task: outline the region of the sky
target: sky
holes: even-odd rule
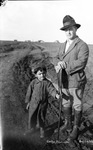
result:
[[[0,40],[11,40],[26,41],[30,40],[31,41],[35,41],[42,40],[46,42],[53,42],[57,40],[60,42],[64,42],[66,39],[65,32],[60,30],[61,27],[63,27],[63,23],[62,21],[65,15],[69,15],[73,17],[77,23],[81,24],[81,26],[77,31],[77,35],[84,41],[89,44],[93,44],[93,15],[93,0],[64,0],[60,1],[7,1],[5,6],[0,7]]]

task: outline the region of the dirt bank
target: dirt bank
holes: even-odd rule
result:
[[[31,71],[31,67],[38,64],[39,62],[43,62],[46,66],[48,71],[47,73],[47,77],[50,78],[55,85],[57,84],[57,79],[53,64],[52,63],[52,57],[54,57],[54,53],[55,49],[50,51],[49,46],[49,44],[47,49],[47,47],[41,46],[36,43],[19,43],[13,44],[13,43],[9,44],[8,42],[8,45],[2,45],[3,49],[1,49],[0,58],[0,95],[2,123],[2,128],[4,139],[4,144],[5,148],[10,145],[13,141],[14,145],[11,145],[11,149],[13,149],[16,144],[17,144],[20,149],[24,150],[24,148],[28,146],[28,149],[34,150],[35,148],[36,150],[39,145],[39,149],[45,146],[43,145],[46,144],[46,139],[51,137],[56,139],[57,135],[55,135],[47,137],[42,141],[39,136],[39,131],[32,135],[31,134],[24,137],[24,133],[27,129],[27,125],[28,113],[25,108],[25,97],[27,88],[30,82],[33,78],[33,75]],[[87,119],[92,123],[93,123],[93,111],[92,107],[93,91],[93,79],[88,67],[86,69],[88,80],[85,90],[83,101],[84,102],[83,109],[84,114]],[[46,127],[50,126],[52,124],[56,123],[58,120],[58,102],[54,103],[52,98],[50,96],[50,102],[56,107],[49,106],[48,108],[46,122]],[[61,149],[61,150],[65,148],[66,150],[70,147],[68,146],[64,147],[64,143],[59,149]],[[52,146],[51,149],[56,149],[59,147]],[[61,135],[60,139],[64,139],[64,136]],[[47,150],[51,147],[46,145]],[[29,143],[33,143],[31,144],[29,146]],[[10,147],[8,149],[10,150]],[[35,141],[32,140],[34,139]]]

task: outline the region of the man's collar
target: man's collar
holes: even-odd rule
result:
[[[69,38],[66,42],[70,44],[78,38],[78,36],[75,37],[75,38],[71,40]]]

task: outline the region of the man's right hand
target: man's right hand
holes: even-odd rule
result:
[[[59,61],[58,63],[58,67],[59,65],[62,69],[66,69],[67,65],[66,62],[62,61]]]

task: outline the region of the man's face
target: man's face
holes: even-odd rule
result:
[[[46,77],[46,73],[42,71],[39,70],[36,74],[35,76],[37,77],[39,81],[41,81]]]
[[[65,30],[65,35],[66,33],[67,40],[73,40],[76,36],[76,34],[77,28],[74,26],[70,27],[69,29]]]

